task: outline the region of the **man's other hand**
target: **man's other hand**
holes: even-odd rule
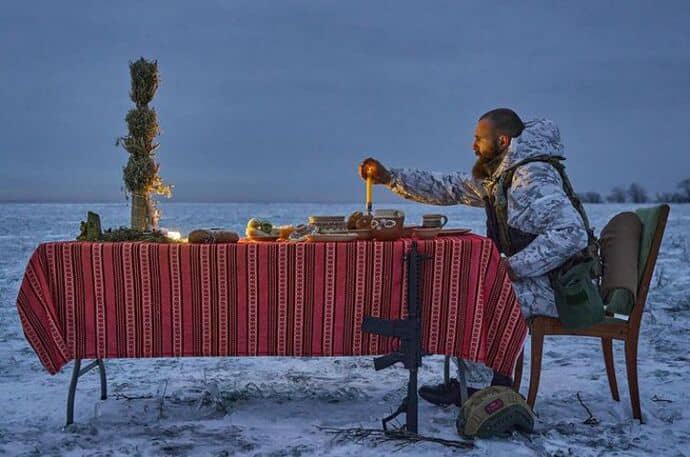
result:
[[[508,258],[504,258],[504,260],[506,267],[507,273],[512,282],[516,280],[519,279],[517,275],[515,273],[511,266]]]
[[[510,258],[506,256],[503,254],[500,255],[502,261],[505,266],[506,272],[512,282],[518,279],[510,264]]]
[[[359,166],[359,173],[362,179],[366,180],[368,172],[372,177],[374,184],[388,184],[391,180],[390,172],[377,160],[372,158],[366,158]]]

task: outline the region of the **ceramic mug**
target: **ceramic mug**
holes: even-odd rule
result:
[[[373,218],[371,221],[371,232],[374,238],[378,240],[394,240],[400,238],[403,234],[404,212],[397,210],[376,210]]]
[[[447,224],[448,220],[447,216],[440,214],[426,214],[422,216],[422,226],[425,228],[442,228]]]

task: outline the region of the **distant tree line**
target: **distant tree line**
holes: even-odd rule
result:
[[[583,203],[604,203],[605,201],[611,203],[646,203],[650,202],[669,203],[690,203],[690,177],[677,184],[678,192],[667,192],[657,193],[654,199],[650,198],[645,189],[639,183],[632,183],[627,189],[620,187],[614,187],[605,198],[598,192],[586,192],[577,194]]]

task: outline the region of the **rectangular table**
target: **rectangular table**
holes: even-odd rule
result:
[[[403,239],[394,242],[362,241],[343,243],[303,243],[175,244],[61,242],[41,243],[30,258],[16,302],[24,332],[45,368],[53,375],[71,360],[134,357],[227,356],[352,356],[385,354],[395,349],[396,339],[361,332],[364,315],[395,319],[407,317],[407,268],[403,258],[414,241]],[[444,354],[482,363],[510,377],[528,331],[503,263],[490,239],[471,234],[416,241],[419,252],[431,258],[423,264],[419,287],[424,351],[431,354]]]

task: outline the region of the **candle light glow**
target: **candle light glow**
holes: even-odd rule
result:
[[[181,240],[181,233],[177,231],[167,231],[167,232],[165,235],[169,238],[173,240]]]

